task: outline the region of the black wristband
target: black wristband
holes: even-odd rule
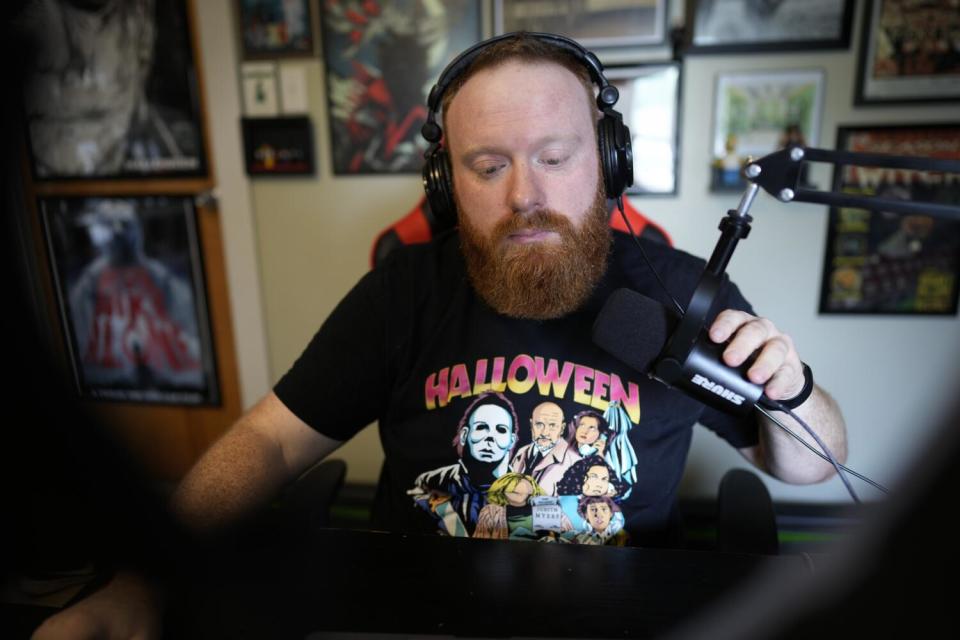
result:
[[[801,391],[794,398],[779,400],[778,402],[787,408],[791,409],[795,409],[806,401],[812,393],[814,385],[812,373],[811,369],[806,363],[802,363],[805,382]]]

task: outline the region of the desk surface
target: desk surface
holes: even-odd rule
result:
[[[170,612],[169,637],[303,637],[319,631],[329,631],[483,637],[652,637],[672,627],[762,567],[781,569],[791,576],[807,572],[800,556],[770,557],[695,551],[600,547],[462,539],[327,529],[308,546],[274,547],[251,553],[211,560],[208,567],[181,589]]]

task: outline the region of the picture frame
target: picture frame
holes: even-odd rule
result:
[[[79,397],[93,400],[172,405],[220,405],[220,394],[193,196],[136,196],[76,196],[39,198],[38,203],[64,336]]]
[[[28,27],[40,53],[27,61],[24,100],[27,129],[27,145],[32,173],[36,181],[104,179],[139,179],[165,177],[208,177],[203,113],[189,0],[151,3],[152,11],[141,11],[138,3],[122,3],[109,12],[79,7],[70,12],[38,11],[36,20]],[[73,58],[55,55],[63,48],[64,32],[72,43]],[[81,68],[97,82],[77,82],[75,68]]]
[[[960,11],[944,2],[936,3],[913,3],[900,0],[868,0],[866,4],[855,88],[854,103],[859,106],[951,102],[960,102],[960,43],[955,34],[960,33]]]
[[[276,175],[314,175],[316,170],[314,160],[314,141],[312,125],[308,116],[288,116],[272,118],[242,118],[242,127],[246,173],[251,176]]]
[[[555,33],[572,38],[588,49],[611,47],[644,47],[664,45],[668,40],[667,17],[668,11],[667,0],[616,0],[590,5],[578,0],[494,0],[494,35],[517,31],[525,31]]]
[[[829,211],[819,309],[820,314],[957,315],[960,284],[960,221],[929,215],[903,214],[844,207],[831,207]],[[959,122],[939,124],[839,126],[837,134],[837,150],[907,156],[915,155],[960,160],[960,126]],[[835,166],[833,177],[834,192],[958,205],[960,201],[960,174],[851,166]]]
[[[634,166],[634,184],[625,191],[630,196],[677,195],[679,186],[679,133],[681,105],[682,65],[678,62],[665,62],[617,67],[608,67],[605,71],[606,78],[620,91],[620,98],[615,107],[622,115],[630,131]]]
[[[249,117],[270,117],[279,115],[280,111],[277,84],[276,64],[272,62],[248,62],[241,65],[241,74],[244,109],[244,114]]]
[[[686,53],[746,53],[772,51],[776,52],[824,49],[849,49],[855,0],[781,0],[775,3],[746,0],[686,0],[687,27]]]
[[[270,58],[310,57],[314,55],[312,4],[311,0],[237,0],[237,9],[241,47],[244,59],[251,60]]]
[[[420,174],[427,143],[420,134],[420,128],[426,121],[428,92],[446,65],[459,53],[480,40],[482,35],[482,4],[473,0],[451,0],[441,3],[430,0],[381,0],[376,9],[359,25],[344,4],[324,2],[321,6],[328,122],[333,175]]]
[[[741,191],[747,186],[741,170],[750,158],[759,158],[787,145],[816,146],[819,141],[825,80],[825,72],[821,69],[789,69],[781,70],[721,73],[717,76],[715,96],[713,133],[711,143],[711,191]]]

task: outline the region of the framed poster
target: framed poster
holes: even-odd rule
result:
[[[310,119],[306,116],[273,118],[243,118],[242,124],[246,171],[248,175],[311,175],[315,174],[313,146],[314,142]]]
[[[740,172],[748,158],[758,158],[789,145],[814,146],[818,144],[823,97],[824,75],[823,70],[785,70],[779,71],[724,73],[718,75],[716,91],[712,145],[711,191],[742,190],[747,185]]]
[[[245,59],[313,56],[314,51],[311,6],[310,0],[238,0],[238,14],[243,55]]]
[[[458,54],[481,39],[481,3],[470,0],[451,0],[442,3],[429,0],[384,0],[378,3],[362,3],[363,15],[358,18],[355,8],[344,3],[324,2],[321,9],[331,149],[334,175],[341,175],[420,172],[427,143],[419,133],[427,115],[427,94],[445,66]]]
[[[39,204],[60,314],[77,387],[82,398],[131,402],[185,405],[212,405],[220,402],[198,235],[192,196],[140,196],[136,197],[56,197],[40,199]]]
[[[606,77],[620,91],[620,99],[615,107],[623,116],[625,124],[630,128],[634,167],[634,184],[625,191],[631,195],[676,195],[678,188],[678,153],[681,71],[681,64],[677,62],[659,64],[647,64],[628,67],[610,67],[605,70]]]
[[[112,3],[107,11],[98,3],[81,3],[64,0],[30,0],[22,26],[38,48],[38,55],[27,59],[24,102],[28,131],[28,143],[34,176],[40,180],[66,179],[204,176],[208,173],[202,134],[203,122],[186,0]]]
[[[925,2],[906,0],[868,0],[861,43],[855,98],[855,104],[860,105],[960,101],[960,8],[954,0],[932,0]]]
[[[586,3],[581,0],[494,0],[494,30],[496,35],[517,31],[557,33],[572,38],[588,49],[618,46],[648,46],[665,44],[667,40],[667,0],[610,0],[600,3]]]
[[[777,52],[816,49],[845,49],[849,47],[855,0],[778,0],[774,1],[738,0],[687,0],[686,11],[688,17],[687,52],[696,53],[760,52],[771,51]]]
[[[956,315],[960,274],[960,221],[929,215],[914,215],[833,206],[830,210],[819,313]],[[960,205],[960,174],[846,166],[834,170],[834,191],[860,195]],[[960,122],[947,124],[839,127],[837,149],[851,151],[960,160]]]

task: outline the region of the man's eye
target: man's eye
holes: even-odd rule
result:
[[[548,155],[541,158],[541,162],[546,165],[551,167],[558,166],[563,164],[568,157],[564,155]]]
[[[503,162],[489,162],[478,165],[474,170],[482,177],[491,177],[497,174],[505,165]]]

